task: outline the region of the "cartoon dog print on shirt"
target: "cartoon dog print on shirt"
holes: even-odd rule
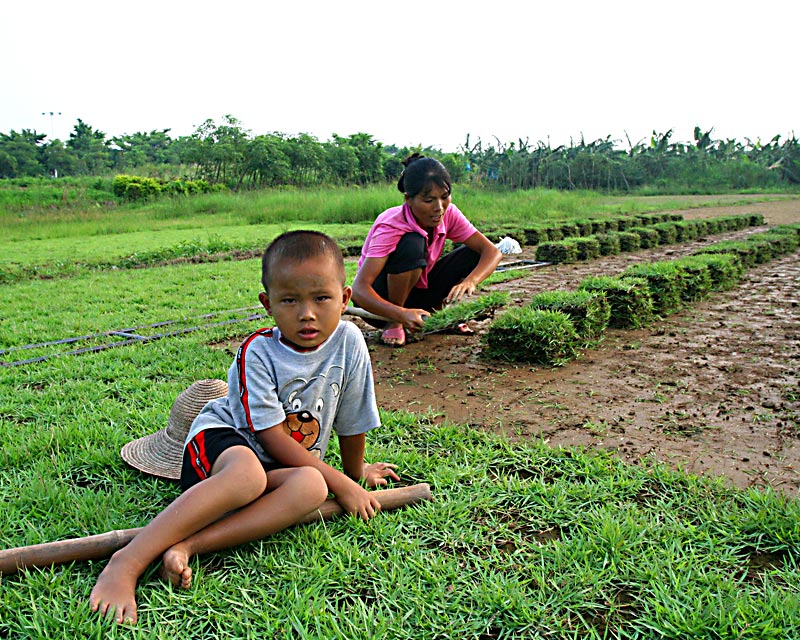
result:
[[[320,440],[321,433],[320,418],[325,410],[334,411],[341,388],[343,370],[342,366],[333,366],[328,372],[307,380],[303,378],[296,378],[284,385],[280,392],[280,397],[285,397],[284,406],[286,417],[282,427],[288,435],[317,457],[321,457]]]

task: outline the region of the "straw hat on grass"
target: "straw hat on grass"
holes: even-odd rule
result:
[[[120,454],[129,465],[146,473],[160,477],[172,479],[180,479],[184,442],[192,422],[207,402],[227,395],[228,386],[226,382],[214,379],[198,380],[178,395],[172,407],[166,428],[123,445]]]

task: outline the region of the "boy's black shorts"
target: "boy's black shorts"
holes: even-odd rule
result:
[[[214,464],[219,456],[227,449],[234,446],[244,446],[251,448],[247,439],[233,429],[225,428],[213,428],[202,431],[187,444],[184,450],[180,482],[181,490],[186,491],[192,486],[209,477]],[[281,467],[274,463],[266,463],[262,462],[265,473]]]

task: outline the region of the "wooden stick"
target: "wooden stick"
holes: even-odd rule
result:
[[[0,550],[0,575],[8,575],[28,567],[41,567],[70,562],[100,559],[109,557],[117,550],[128,544],[143,527],[129,529],[115,530],[101,534],[4,550]],[[408,486],[374,491],[373,495],[378,499],[382,510],[391,510],[415,504],[424,500],[432,500],[430,486],[427,482]],[[336,500],[331,498],[327,500],[320,507],[303,518],[300,523],[305,524],[320,520],[328,520],[345,512]]]

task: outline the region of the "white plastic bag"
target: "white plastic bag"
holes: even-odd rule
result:
[[[522,253],[521,247],[518,241],[510,237],[504,237],[495,245],[500,251],[503,254],[517,254]]]

